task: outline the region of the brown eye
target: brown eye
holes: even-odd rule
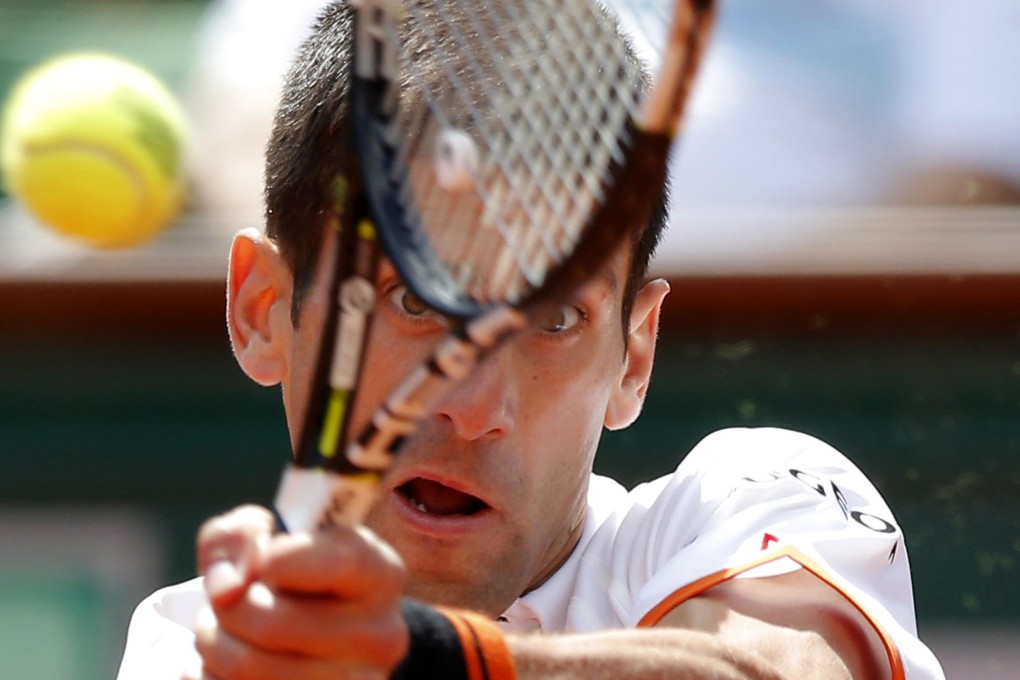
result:
[[[433,312],[422,299],[404,286],[400,285],[395,287],[386,295],[389,302],[401,313],[409,317],[418,318],[430,316]]]
[[[567,305],[562,306],[549,309],[543,316],[539,318],[537,325],[539,329],[546,333],[553,334],[563,333],[576,327],[583,320],[583,315],[581,311],[575,307]]]
[[[404,287],[403,293],[400,297],[400,306],[405,312],[414,316],[419,316],[427,313],[429,309],[422,299]]]

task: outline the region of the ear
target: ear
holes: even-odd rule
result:
[[[227,325],[233,352],[242,370],[259,385],[271,385],[280,383],[287,373],[292,331],[290,319],[290,302],[293,283],[290,272],[275,246],[256,229],[244,229],[233,238],[228,268],[227,287]]]
[[[663,302],[670,289],[668,282],[663,279],[655,279],[645,284],[637,293],[630,317],[624,366],[619,384],[615,388],[607,408],[604,424],[607,429],[614,430],[622,429],[633,423],[640,413],[647,391],[653,366],[661,308]]]

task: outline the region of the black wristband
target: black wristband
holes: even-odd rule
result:
[[[516,676],[513,660],[503,635],[495,623],[478,614],[466,611],[438,609],[405,597],[402,603],[402,612],[410,633],[410,648],[408,654],[391,675],[392,680],[413,680],[429,678],[440,678],[451,680],[514,680]]]
[[[437,610],[414,600],[405,598],[402,604],[402,612],[410,633],[410,651],[391,676],[392,680],[410,680],[429,677],[457,680],[469,680],[464,661],[464,654],[458,633],[448,618]]]

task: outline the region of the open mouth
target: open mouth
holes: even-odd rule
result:
[[[490,507],[485,502],[474,496],[457,490],[435,481],[421,478],[415,478],[405,483],[396,489],[397,493],[406,499],[408,503],[422,513],[439,516],[470,516],[477,515]]]

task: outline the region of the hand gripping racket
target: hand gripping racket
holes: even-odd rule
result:
[[[615,20],[595,3],[581,0],[439,0],[427,1],[359,0],[354,5],[354,64],[348,99],[355,158],[339,181],[335,225],[339,232],[331,310],[312,396],[293,464],[285,472],[275,506],[289,531],[361,521],[374,501],[379,482],[405,440],[481,360],[593,277],[622,242],[633,243],[662,197],[669,154],[713,19],[712,0],[676,0],[636,3],[645,29],[660,32],[661,62],[649,88],[643,84],[643,69],[619,35]],[[374,301],[378,243],[408,289],[450,322],[450,332],[388,398],[361,432],[349,432]]]

